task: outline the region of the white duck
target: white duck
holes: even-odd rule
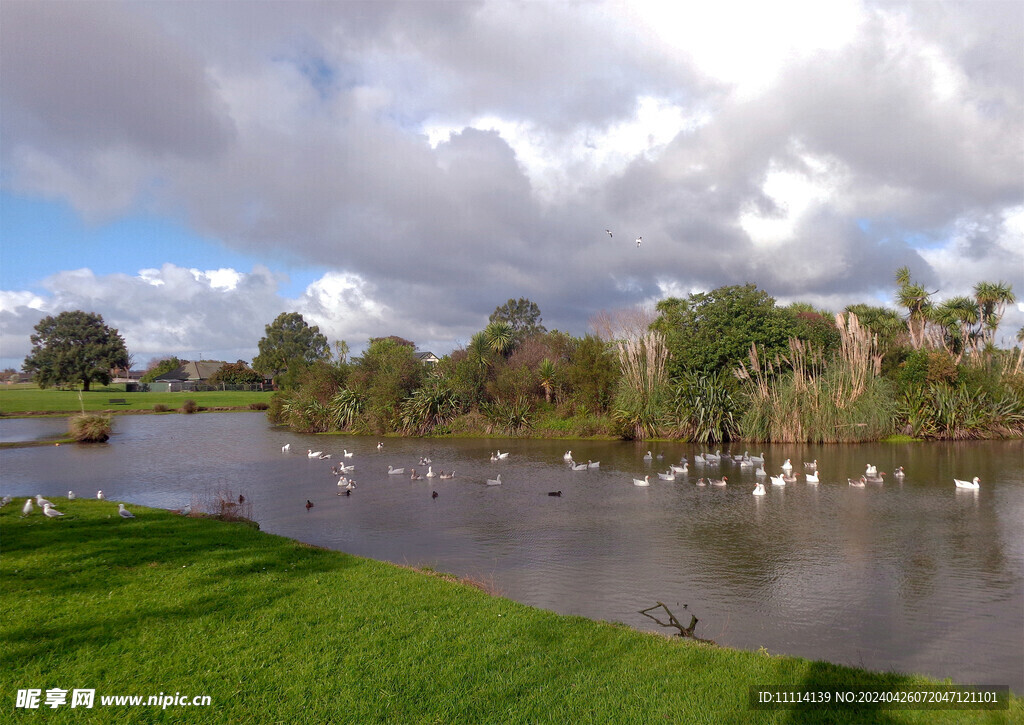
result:
[[[957,479],[954,478],[955,485],[957,488],[970,489],[980,489],[980,481],[979,477],[974,477],[972,482],[969,482]]]
[[[645,475],[644,479],[635,479],[637,478],[632,479],[635,486],[645,487],[650,485],[649,479],[649,475]]]

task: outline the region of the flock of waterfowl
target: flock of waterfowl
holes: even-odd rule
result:
[[[739,466],[741,470],[755,468],[754,473],[758,479],[768,478],[772,486],[782,486],[799,481],[791,459],[787,457],[780,467],[780,475],[770,475],[765,468],[765,455],[755,456],[746,451],[741,455],[724,454],[719,450],[714,453],[706,452],[695,455],[693,463],[702,470],[726,463]],[[333,474],[340,477],[337,482],[338,495],[350,496],[358,484],[346,475],[355,470],[355,465],[342,463],[331,468]],[[878,471],[876,466],[868,463],[865,470],[858,478],[847,478],[848,486],[861,488],[869,483],[882,484],[887,473]],[[434,473],[430,457],[420,457],[418,466],[427,466],[427,472],[422,474],[410,466],[409,480],[428,478],[450,479],[455,477],[455,471]],[[684,455],[678,463],[669,464],[667,471],[656,473],[659,480],[676,481],[678,477],[688,477],[690,463]],[[562,458],[572,472],[598,469],[601,461],[576,462],[571,449],[567,450]],[[819,483],[818,461],[802,462],[804,482],[815,485]],[[728,475],[719,478],[701,476],[694,482],[697,487],[728,485]],[[980,489],[978,476],[970,482],[954,478],[955,488]],[[332,454],[307,449],[307,457],[312,460],[332,459]],[[633,486],[644,487],[651,486],[651,475],[646,475],[642,478],[632,478]],[[406,475],[406,468],[387,464],[387,474],[393,476]],[[489,460],[494,463],[506,460],[510,454],[499,450],[490,454]],[[664,459],[664,454],[647,451],[642,460],[647,463]],[[759,479],[751,493],[756,496],[766,495],[765,483]],[[501,473],[492,478],[486,478],[486,486],[502,486]],[[901,465],[893,471],[893,477],[902,480],[906,475]],[[344,449],[342,456],[350,460],[355,453]],[[290,452],[290,443],[280,449],[286,454]],[[551,491],[548,496],[561,496],[561,491]],[[378,452],[383,451],[384,443],[377,443]],[[307,510],[313,507],[313,503],[307,500]],[[432,498],[438,498],[437,491],[432,491]]]
[[[32,498],[27,498],[22,508],[22,518],[26,517],[32,514],[36,506],[40,507],[44,515],[49,518],[59,518],[66,514],[57,510],[54,504],[50,501],[37,494],[34,502]],[[135,518],[135,515],[126,509],[124,503],[119,503],[119,514],[121,518]],[[13,500],[11,496],[4,496],[0,501],[0,508],[6,506]],[[72,501],[76,499],[76,494],[72,491],[68,491],[67,500]],[[106,500],[102,490],[98,490],[96,497],[99,500]]]

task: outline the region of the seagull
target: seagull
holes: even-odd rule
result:
[[[972,482],[969,482],[957,479],[954,478],[955,485],[957,488],[976,489],[980,489],[980,481],[979,477],[974,477]]]
[[[43,512],[47,517],[54,518],[63,516],[64,514],[58,511],[49,503],[44,505],[44,510]]]
[[[307,511],[313,507],[314,507],[314,505],[311,501],[307,499],[305,506],[307,510]]]
[[[638,237],[637,237],[635,241],[638,248],[641,246],[642,242],[642,236]]]
[[[192,512],[192,508],[190,504],[188,504],[179,511],[180,515],[185,516],[190,516]]]
[[[756,496],[761,496],[766,495],[766,491],[763,483],[757,482],[754,490],[753,490],[752,494]]]
[[[47,504],[54,505],[50,501],[37,494],[36,497],[36,503],[41,507]]]
[[[0,507],[6,506],[8,504],[12,501],[12,497],[10,496],[4,496],[0,501]]]
[[[97,500],[103,500],[106,498],[105,497],[102,490],[98,490],[96,496]]]
[[[119,503],[119,514],[121,517],[126,519],[131,518],[135,518],[135,515],[126,509],[123,503]]]
[[[487,485],[492,486],[497,485],[501,485],[502,483],[500,478],[500,474],[498,474],[496,479],[487,479]]]
[[[607,229],[606,227],[606,232],[610,238],[613,238],[613,234],[610,229]]]
[[[282,446],[281,451],[283,453],[289,453],[290,451],[290,443]]]
[[[404,467],[396,469],[389,465],[388,468],[388,475],[404,474],[405,470]]]
[[[29,498],[23,507],[22,512],[22,517],[28,516],[32,512],[33,508],[33,502],[31,498]]]
[[[68,500],[74,500],[77,498],[76,497],[73,491],[69,490],[67,496]]]

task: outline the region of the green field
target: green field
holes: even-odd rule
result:
[[[448,578],[305,545],[246,526],[132,506],[138,518],[124,521],[111,501],[53,499],[65,518],[20,517],[22,499],[0,510],[0,691],[7,722],[393,723],[747,723],[901,723],[1022,722],[1021,699],[1014,698],[1008,711],[941,711],[842,706],[819,709],[753,710],[748,702],[750,688],[790,691],[905,691],[949,689],[924,678],[874,673],[807,660],[719,648],[527,607]],[[95,709],[17,709],[16,692],[27,688],[96,689]],[[104,695],[155,695],[159,692],[211,697],[209,707],[100,705]]]
[[[221,391],[199,392],[141,392],[125,393],[123,385],[99,386],[88,392],[65,391],[53,389],[42,390],[33,385],[0,385],[0,412],[4,415],[15,415],[29,413],[69,413],[80,412],[83,406],[86,411],[110,410],[116,412],[139,410],[152,411],[156,405],[164,405],[170,410],[180,409],[185,400],[192,399],[200,406],[208,408],[221,407],[247,407],[251,403],[268,403],[273,392]],[[126,404],[111,404],[110,399],[124,399]]]

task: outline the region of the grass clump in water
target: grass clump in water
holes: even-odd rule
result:
[[[74,440],[81,443],[104,442],[108,440],[112,431],[111,419],[110,415],[94,414],[81,414],[69,418],[69,436]]]

